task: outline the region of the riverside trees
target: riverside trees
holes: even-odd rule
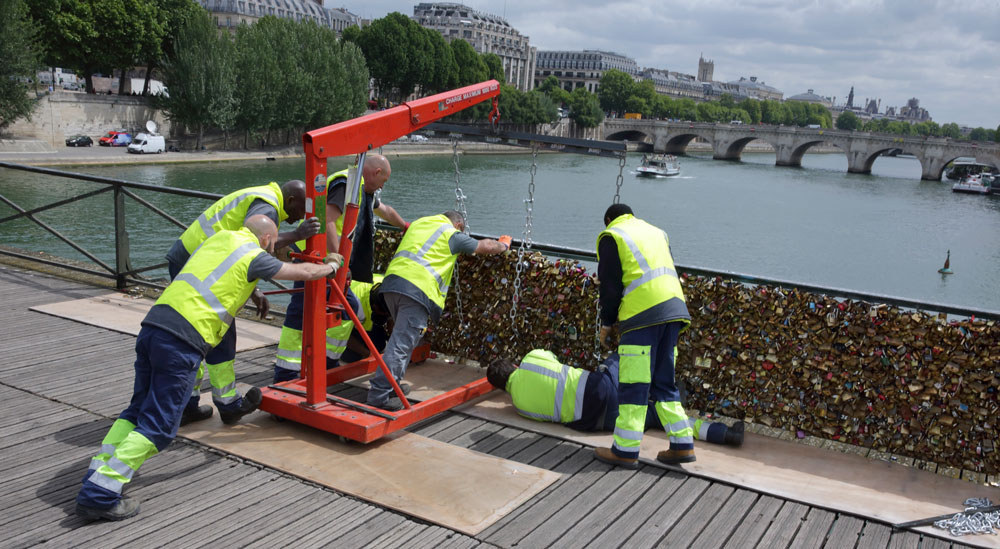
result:
[[[28,16],[28,10],[23,0],[5,0],[0,3],[0,45],[0,131],[19,118],[30,115],[35,105],[35,99],[29,95],[30,88],[27,81],[34,78],[39,64],[39,49],[36,42],[36,28]]]
[[[264,135],[264,141],[288,143],[303,131],[336,123],[363,114],[366,105],[369,77],[361,52],[354,44],[338,40],[334,31],[320,26],[311,20],[299,22],[269,16],[261,18],[253,26],[241,25],[234,36],[224,32],[220,34],[206,12],[202,11],[181,27],[174,53],[164,61],[165,80],[170,92],[169,97],[159,97],[156,102],[169,119],[198,131],[198,148],[204,128],[213,127],[222,130],[227,138],[231,130],[237,129],[243,132],[245,148],[249,145],[251,135]]]

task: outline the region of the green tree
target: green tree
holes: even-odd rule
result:
[[[757,124],[762,123],[762,113],[760,103],[758,100],[748,98],[742,101],[738,104],[739,108],[747,112],[750,118],[750,123]]]
[[[1000,126],[999,124],[995,132],[994,133],[994,141],[1000,142]]]
[[[29,17],[28,9],[23,0],[6,0],[0,3],[0,45],[0,131],[21,117],[30,117],[36,103],[34,98],[29,95],[30,89],[27,83],[28,79],[34,80],[39,67],[40,48],[36,40],[36,27]]]
[[[146,75],[142,95],[148,95],[152,73],[161,65],[164,57],[174,55],[174,42],[181,27],[191,18],[205,10],[192,0],[153,0],[158,19],[157,24],[158,33],[147,35],[140,54],[146,63]]]
[[[83,0],[36,0],[29,4],[32,19],[39,24],[41,35],[45,37],[44,43],[43,61],[46,65],[55,66],[77,70],[84,76],[86,92],[90,93],[94,91],[92,77],[99,67],[110,67],[110,62],[107,58],[106,48],[100,38],[91,3]]]
[[[248,146],[250,134],[255,132],[272,129],[277,104],[281,99],[280,92],[282,75],[276,53],[270,46],[265,26],[258,25],[262,19],[253,25],[241,25],[237,30],[235,40],[236,44],[237,84],[236,91],[239,107],[237,119],[237,127],[244,131],[244,147]]]
[[[359,44],[362,31],[360,27],[356,25],[351,26],[346,28],[342,31],[341,36],[342,41],[347,42],[351,42],[357,45]]]
[[[641,114],[645,119],[651,116],[651,109],[649,104],[645,98],[633,95],[626,99],[625,112]]]
[[[416,86],[427,79],[426,75],[434,70],[434,61],[431,57],[432,53],[426,32],[414,21],[405,15],[394,11],[361,30],[359,45],[364,53],[371,76],[374,79],[379,96],[399,101],[413,93]],[[463,68],[456,54],[459,70]]]
[[[456,83],[456,87],[462,87],[474,84],[488,80],[488,68],[482,58],[473,48],[469,43],[461,39],[456,39],[451,41],[450,45],[458,68],[458,79]]]
[[[954,139],[958,139],[962,137],[961,131],[957,123],[952,123],[943,124],[940,130],[942,136],[947,137]]]
[[[685,121],[695,121],[697,118],[697,113],[696,104],[692,98],[682,98],[674,102],[676,111],[673,117]]]
[[[505,75],[502,60],[497,54],[491,53],[486,53],[482,55],[483,61],[487,68],[488,79],[495,79],[502,84],[506,83]]]
[[[608,112],[615,112],[620,115],[626,112],[626,102],[630,96],[634,95],[633,91],[635,87],[635,83],[631,76],[624,72],[614,69],[610,69],[604,73],[600,80],[599,85],[598,94],[601,108]]]
[[[169,119],[197,130],[197,148],[201,148],[205,127],[236,122],[235,107],[235,65],[233,61],[234,52],[228,33],[219,34],[215,25],[206,12],[202,12],[199,16],[193,17],[181,28],[178,35],[175,55],[164,62],[164,75],[170,90],[169,96],[159,96],[157,103]]]
[[[981,127],[977,127],[971,131],[968,137],[970,140],[977,141],[987,141],[993,138],[992,132],[986,129]]]
[[[721,107],[728,108],[732,108],[736,106],[735,102],[731,94],[725,93],[721,95],[721,96],[718,102]]]
[[[600,101],[597,95],[590,92],[583,87],[574,90],[569,96],[568,104],[570,109],[570,118],[579,126],[583,128],[597,127],[604,119],[604,113],[601,107]]]
[[[570,97],[570,92],[568,92],[562,88],[558,79],[554,76],[550,75],[535,89],[547,95],[558,105],[563,105],[568,104]]]
[[[452,49],[439,32],[432,29],[424,29],[429,47],[433,53],[431,57],[433,69],[427,73],[427,78],[420,83],[425,94],[439,93],[454,88],[458,79],[458,67]]]

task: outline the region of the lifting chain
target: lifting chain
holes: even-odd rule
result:
[[[991,506],[992,502],[986,498],[969,498],[964,503],[965,513],[958,513],[951,518],[933,522],[936,528],[947,530],[953,536],[960,536],[968,534],[994,534],[1000,531],[1000,510],[988,513],[978,512],[971,512],[977,509]]]
[[[519,338],[517,319],[521,298],[521,285],[522,275],[526,265],[526,256],[530,253],[532,245],[532,223],[535,187],[535,179],[537,171],[537,165],[538,143],[532,142],[532,163],[529,171],[530,175],[528,190],[528,198],[524,200],[526,211],[526,220],[522,239],[518,249],[515,278],[513,284],[514,291],[511,306],[509,310],[509,316],[512,335],[512,340],[516,346]]]
[[[455,183],[456,209],[462,216],[464,223],[463,230],[467,235],[469,231],[467,214],[465,202],[465,196],[460,186],[460,178],[461,176],[459,164],[458,145],[458,138],[453,136],[452,143],[452,149],[453,153],[452,158],[455,171]],[[464,316],[459,271],[459,262],[456,262],[453,273],[453,284],[456,294],[456,302],[459,324],[463,336],[467,333],[468,324]]]
[[[601,318],[600,293],[598,288],[595,292],[595,320],[594,324],[595,328],[594,339],[594,349],[593,356],[595,363],[599,365],[602,361],[601,352],[600,329],[601,325]]]
[[[625,149],[619,157],[619,172],[616,181],[616,190],[613,201],[614,205],[620,203],[620,192],[623,182],[623,171],[626,163],[627,145],[627,141],[623,141]]]

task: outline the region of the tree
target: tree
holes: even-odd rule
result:
[[[757,124],[761,123],[762,119],[762,114],[760,102],[749,98],[742,101],[738,104],[739,108],[745,111],[750,118],[750,123]]]
[[[570,98],[570,93],[563,89],[562,88],[558,79],[554,76],[550,75],[535,89],[547,95],[558,105],[563,105],[568,103]]]
[[[421,82],[421,86],[426,94],[440,93],[454,88],[458,80],[458,66],[451,48],[438,31],[431,29],[424,29],[430,48],[433,52],[432,58],[433,68],[427,75],[427,79]]]
[[[205,128],[214,125],[235,123],[236,118],[235,109],[236,95],[234,52],[228,33],[219,34],[215,25],[206,12],[192,18],[181,28],[177,38],[175,57],[166,60],[164,67],[165,78],[170,88],[169,96],[162,96],[156,101],[170,120],[198,129],[197,148],[201,148]]]
[[[153,71],[159,68],[162,63],[163,58],[175,55],[174,42],[181,27],[190,19],[204,10],[192,0],[155,0],[159,22],[162,32],[158,40],[154,34],[147,35],[148,40],[143,45],[141,56],[146,62],[146,75],[142,93],[144,96],[149,94],[150,81]]]
[[[364,54],[371,76],[375,81],[377,91],[380,96],[399,101],[413,93],[416,86],[426,80],[426,75],[435,69],[426,32],[414,21],[405,15],[398,12],[393,12],[382,18],[375,21],[361,31],[359,44]],[[461,63],[457,66],[462,69]]]
[[[0,131],[21,117],[29,117],[37,102],[29,95],[30,90],[27,81],[36,78],[36,72],[39,67],[40,49],[36,41],[37,28],[28,16],[28,10],[23,0],[6,0],[0,3],[0,34],[3,38],[0,42]]]
[[[941,126],[940,131],[942,136],[947,137],[954,139],[961,138],[961,131],[957,123],[947,123]]]
[[[644,98],[633,95],[626,100],[625,108],[625,112],[634,113],[640,113],[642,116],[647,118],[651,116],[651,109],[649,104]]]
[[[502,59],[497,55],[493,53],[486,53],[482,55],[483,61],[487,68],[488,79],[495,79],[501,84],[505,84],[506,82]]]
[[[357,45],[359,44],[360,39],[362,31],[360,27],[356,25],[353,25],[346,28],[342,31],[341,36],[342,41],[347,42],[351,42]]]
[[[473,48],[469,43],[461,39],[457,39],[452,41],[450,45],[458,68],[458,80],[455,87],[462,87],[482,82],[488,79],[488,68],[482,58]]]
[[[988,141],[993,137],[992,132],[986,129],[981,127],[977,127],[971,131],[968,137],[970,140],[977,141]]]
[[[90,94],[94,92],[92,77],[97,68],[108,66],[105,49],[102,44],[93,14],[91,3],[83,0],[51,0],[47,1],[34,1],[29,4],[32,19],[39,25],[41,34],[45,36],[43,58],[45,65],[74,69],[84,74],[86,91]]]
[[[608,69],[600,79],[598,93],[601,108],[608,112],[612,111],[621,114],[625,112],[627,99],[632,96],[635,83],[631,76],[624,72],[614,69]]]
[[[583,128],[597,127],[604,119],[604,114],[598,96],[588,91],[583,87],[575,89],[569,96],[568,102],[570,110],[570,118],[579,126]]]

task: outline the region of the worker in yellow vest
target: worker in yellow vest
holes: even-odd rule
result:
[[[508,251],[511,240],[509,236],[503,236],[498,240],[487,239],[477,240],[464,233],[465,221],[462,215],[454,210],[442,214],[419,218],[413,222],[405,233],[388,267],[380,289],[393,322],[393,328],[382,357],[398,383],[402,380],[414,349],[427,329],[428,321],[436,323],[442,313],[458,254],[495,255]],[[379,368],[370,383],[366,404],[391,411],[402,409],[402,402],[393,395],[392,385]]]
[[[617,353],[611,353],[594,372],[562,364],[552,352],[536,348],[527,354],[519,364],[503,358],[492,361],[487,370],[486,377],[493,386],[510,394],[514,408],[522,416],[539,421],[561,423],[572,429],[585,432],[614,430],[618,412],[618,392],[619,358]],[[740,446],[743,440],[744,424],[740,421],[729,427],[724,423],[707,421],[701,418],[689,419],[696,439],[718,444]],[[644,423],[644,430],[663,427],[654,407],[648,407]]]
[[[210,236],[221,230],[238,231],[251,216],[264,215],[278,227],[282,221],[294,223],[303,219],[305,211],[306,184],[299,180],[289,180],[280,186],[274,182],[265,185],[241,189],[224,196],[207,209],[186,229],[167,254],[168,270],[171,281],[179,273],[192,253]],[[240,409],[242,398],[235,387],[234,363],[236,346],[236,328],[228,330],[217,347],[208,353],[196,376],[197,380],[182,418],[182,424],[205,419],[212,415],[212,407],[199,405],[200,388],[205,368],[209,373],[214,405],[222,412]],[[275,245],[278,250],[297,240],[302,240],[319,232],[320,222],[314,217],[300,223],[294,230],[279,233]],[[269,311],[269,301],[255,288],[251,298],[257,307],[260,318],[264,319]]]
[[[620,360],[618,391],[618,414],[611,448],[595,448],[596,458],[607,463],[634,469],[638,467],[638,459],[648,406],[651,401],[670,442],[670,448],[658,454],[657,459],[663,463],[676,464],[694,461],[694,433],[681,404],[674,374],[675,350],[680,333],[690,325],[690,317],[671,254],[667,235],[663,230],[635,217],[630,207],[620,203],[609,206],[604,217],[605,230],[599,234],[597,242],[598,270],[601,313],[600,341],[606,346],[615,328],[621,334],[617,350]]]
[[[232,320],[261,279],[310,280],[334,276],[344,260],[337,254],[328,255],[325,263],[283,263],[270,255],[278,238],[276,225],[265,215],[255,215],[245,221],[245,227],[236,231],[220,230],[205,240],[194,252],[145,317],[136,344],[134,391],[129,405],[112,425],[90,467],[77,498],[76,514],[87,520],[121,520],[138,514],[139,502],[122,496],[122,490],[145,460],[166,448],[175,436],[195,380],[196,372],[205,355],[217,346],[231,328]],[[220,412],[225,423],[231,423],[257,408],[261,400],[260,389],[254,388],[247,392],[240,409]]]

